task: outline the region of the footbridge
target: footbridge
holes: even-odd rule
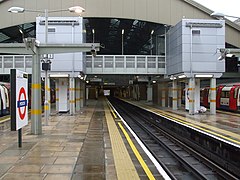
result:
[[[87,55],[86,58],[86,74],[115,74],[113,75],[122,74],[130,74],[139,75],[137,74],[146,75],[161,74],[165,74],[165,56],[143,55],[99,55],[95,56]],[[10,74],[10,69],[14,68],[22,70],[28,72],[30,75],[32,72],[32,56],[26,55],[2,55],[0,58],[0,74]],[[71,73],[70,71],[63,73]]]

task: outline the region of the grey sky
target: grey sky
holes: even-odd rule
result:
[[[234,16],[240,17],[240,0],[194,0],[197,2],[214,11],[221,12],[221,13],[229,15]]]

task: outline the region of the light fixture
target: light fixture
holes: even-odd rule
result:
[[[170,80],[176,80],[177,78],[173,76],[172,77],[171,75]]]
[[[213,77],[213,75],[209,74],[196,74],[195,77],[198,78],[209,78]]]
[[[71,12],[74,12],[80,14],[86,11],[85,10],[85,9],[79,6],[74,6],[67,9]]]
[[[95,30],[93,29],[92,28],[92,33],[95,34]]]
[[[53,77],[57,78],[60,78],[69,77],[69,74],[50,74],[50,78],[51,77],[55,78]]]
[[[80,14],[86,11],[85,10],[85,9],[79,6],[74,6],[67,9],[55,10],[50,10],[48,11],[49,13],[54,12],[58,12],[65,11],[69,10],[67,11],[72,12]],[[32,10],[26,9],[22,7],[12,7],[8,9],[8,12],[15,13],[23,13],[24,11],[31,12],[45,12],[42,10]]]
[[[154,31],[153,29],[151,32],[151,35],[153,35]]]
[[[178,77],[179,79],[184,78],[187,76],[183,74],[184,75],[179,75]]]
[[[153,80],[152,83],[155,84],[156,82],[156,80]]]
[[[8,9],[8,12],[15,13],[22,13],[26,10],[24,8],[20,7],[12,7]]]
[[[219,12],[213,12],[210,16],[218,18],[230,17],[233,18],[239,18],[239,17],[227,15]]]
[[[86,82],[87,83],[89,83],[88,79]]]
[[[122,29],[122,36],[124,33],[124,29]]]

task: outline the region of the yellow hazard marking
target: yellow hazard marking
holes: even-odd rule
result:
[[[139,162],[144,170],[146,174],[150,180],[155,180],[155,178],[150,170],[143,159],[139,152],[134,144],[126,131],[120,122],[118,122],[118,124],[126,138],[129,144],[132,149],[132,150],[137,158]]]
[[[45,86],[45,89],[48,91],[50,91],[50,88],[47,86]]]
[[[169,118],[172,120],[176,121],[194,128],[199,129],[210,134],[212,134],[216,136],[226,140],[240,145],[240,142],[231,138],[228,137],[212,131],[213,130],[218,131],[219,129],[212,126],[210,126],[200,123],[202,124],[196,125],[190,122],[187,122],[171,115],[167,114],[163,111],[158,109],[154,110],[151,106],[150,108],[152,109],[151,111],[156,113],[159,114],[164,117]],[[145,108],[149,110],[150,110],[149,107],[150,106],[145,106],[145,107],[141,105],[137,105],[140,107]],[[125,101],[131,104],[135,104],[134,103],[127,101]],[[211,128],[211,130],[206,129],[208,128]],[[201,126],[206,126],[204,127],[199,127]],[[228,133],[227,130],[226,133]],[[229,136],[231,136],[230,134]]]
[[[42,110],[40,109],[31,109],[31,114],[33,115],[37,115],[42,114]]]
[[[69,100],[69,103],[75,103],[75,100]]]
[[[56,101],[59,101],[59,98],[56,98]]]
[[[210,102],[216,102],[216,100],[210,100]]]
[[[48,105],[44,105],[44,110],[49,110],[49,106]]]
[[[59,88],[54,89],[57,91],[59,91]]]
[[[211,91],[216,91],[216,88],[210,88]]]
[[[110,110],[107,106],[107,104],[105,100],[104,102],[104,108],[107,125],[109,132],[110,139],[112,147],[112,151],[114,160],[114,164],[116,168],[117,179],[120,180],[127,180],[125,179],[135,180],[140,179],[127,149],[122,137],[116,124],[110,112]]]
[[[197,125],[192,124],[191,122],[187,122],[178,118],[176,118],[170,115],[164,114],[166,113],[162,113],[156,112],[158,113],[165,117],[167,117],[171,119],[182,123],[182,124],[189,125],[187,126],[193,127],[197,129],[199,129],[210,134],[212,134],[218,137],[222,137],[220,138],[227,140],[231,142],[233,142],[237,144],[240,144],[240,142],[231,138],[229,138],[225,136],[212,131],[207,129],[203,127],[201,127]]]
[[[76,89],[74,88],[69,88],[69,91],[74,91]]]
[[[40,89],[41,88],[41,84],[32,84],[32,88],[35,89]]]
[[[191,103],[195,102],[195,100],[189,100],[190,104]]]
[[[172,98],[173,101],[177,101],[179,99],[177,98]]]

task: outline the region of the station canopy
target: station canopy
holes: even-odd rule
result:
[[[146,22],[137,20],[124,19],[98,18],[84,18],[85,25],[86,31],[86,42],[89,43],[93,42],[93,37],[95,43],[100,43],[103,47],[98,54],[108,54],[115,55],[122,54],[122,42],[124,46],[124,54],[127,55],[150,54],[151,48],[156,54],[156,50],[155,46],[157,39],[164,38],[165,27],[164,24],[158,24],[150,22]],[[36,37],[36,22],[31,22],[33,23],[21,24],[16,26],[5,28],[0,30],[0,43],[7,43],[22,42],[22,35],[19,30],[20,28],[23,32],[25,37]]]

